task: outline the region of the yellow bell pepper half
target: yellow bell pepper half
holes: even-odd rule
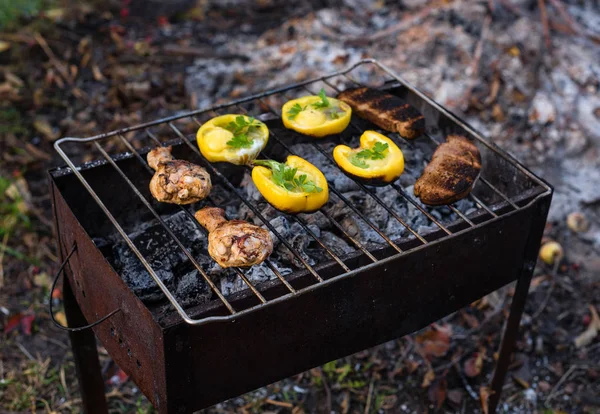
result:
[[[197,142],[202,155],[210,162],[227,162],[238,165],[246,165],[251,163],[265,147],[268,141],[269,131],[265,124],[251,117],[243,115],[229,114],[213,118],[201,126],[197,133]]]
[[[352,110],[350,106],[344,102],[326,96],[323,88],[318,96],[307,96],[289,101],[285,103],[282,109],[282,120],[286,128],[294,130],[302,134],[317,137],[322,137],[341,133],[348,125],[350,121]]]
[[[362,135],[360,139],[360,147],[353,149],[345,145],[339,145],[335,147],[333,153],[334,159],[338,166],[343,170],[345,174],[366,184],[378,186],[385,186],[395,181],[404,172],[404,160],[403,153],[393,141],[387,137],[375,131],[367,130]]]
[[[327,180],[321,171],[311,163],[302,158],[290,155],[284,164],[271,160],[258,160],[254,162],[255,166],[252,171],[252,180],[263,197],[275,208],[286,213],[307,213],[316,211],[326,203],[329,197]]]

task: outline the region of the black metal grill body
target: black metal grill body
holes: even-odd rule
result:
[[[51,171],[50,178],[59,245],[63,258],[74,244],[77,248],[67,267],[68,283],[75,295],[70,308],[79,307],[86,321],[94,321],[117,308],[121,311],[93,330],[109,353],[161,412],[191,412],[332,360],[417,330],[516,279],[520,280],[514,306],[519,317],[533,268],[552,193],[551,188],[501,151],[485,142],[467,125],[394,75],[393,91],[420,109],[427,119],[427,129],[429,136],[460,132],[475,139],[483,155],[484,169],[478,185],[487,189],[477,192],[479,210],[461,220],[439,227],[438,231],[415,237],[391,241],[388,247],[366,253],[362,251],[341,258],[343,267],[335,259],[285,276],[286,285],[278,278],[253,287],[259,294],[250,289],[202,306],[183,309],[152,309],[143,304],[124,283],[91,239],[116,230],[109,221],[110,215],[125,227],[128,220],[144,214],[151,218],[143,199],[151,200],[147,189],[148,175],[136,154],[106,161],[90,168]],[[172,123],[184,117],[209,114],[208,110],[175,117],[88,139],[93,145],[112,137],[121,137],[128,132],[167,124],[184,143],[174,149],[174,155],[189,159],[190,139]],[[272,154],[290,149],[284,131],[276,120],[268,120],[269,127],[279,138],[270,144]],[[277,94],[285,94],[314,83],[306,83],[241,101],[240,105]],[[126,191],[120,173],[124,174],[140,192]],[[374,61],[365,61],[355,67],[372,66],[389,74],[388,69]],[[506,340],[511,344],[519,321],[507,331]],[[344,76],[351,70],[319,79],[329,85],[333,76]],[[87,353],[81,350],[75,355],[82,367]],[[213,176],[220,172],[226,186],[227,170],[209,170]],[[76,319],[77,311],[70,310],[70,323]],[[206,162],[190,159],[211,168]],[[87,381],[82,381],[85,397]]]

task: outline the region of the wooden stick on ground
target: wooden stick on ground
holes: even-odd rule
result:
[[[520,9],[510,2],[510,0],[499,0],[502,6],[503,6],[508,10],[514,14],[520,17],[524,14]]]
[[[582,32],[581,28],[573,18],[569,14],[559,0],[549,0],[552,5],[559,13],[569,28],[571,30],[575,33],[579,34]]]
[[[68,71],[65,64],[58,59],[43,37],[39,33],[35,33],[33,36],[37,42],[44,51],[48,57],[51,63],[57,71],[64,79],[68,83],[71,85],[73,84],[73,80]]]
[[[551,47],[551,41],[549,29],[549,25],[546,7],[545,0],[538,0],[538,4],[540,11],[540,15],[542,23],[543,29],[543,34],[545,39],[546,45],[546,46],[549,50]]]
[[[467,89],[462,99],[462,104],[464,110],[469,106],[469,103],[472,91],[475,86],[478,77],[481,58],[483,50],[483,45],[488,33],[491,22],[491,16],[487,15],[484,21],[481,32],[480,38],[476,46],[474,51],[473,60],[471,64],[471,78],[468,84]]]
[[[388,27],[369,36],[363,37],[345,39],[348,44],[367,44],[390,36],[394,36],[399,32],[405,31],[410,28],[423,22],[427,18],[438,13],[443,9],[448,7],[441,6],[437,7],[430,6],[425,8],[414,15],[400,20],[399,22]]]

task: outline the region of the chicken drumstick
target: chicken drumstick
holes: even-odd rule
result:
[[[189,204],[197,202],[207,197],[211,190],[212,186],[210,176],[204,168],[184,160],[175,160],[171,154],[172,146],[167,147],[159,147],[152,150],[148,153],[147,158],[148,163],[156,172],[150,182],[150,190],[152,194],[158,201],[162,202],[178,204]]]
[[[248,267],[264,262],[273,251],[273,242],[268,231],[260,227],[241,220],[227,220],[222,209],[215,207],[205,207],[195,213],[195,217],[201,225],[209,231],[208,242],[209,240],[208,251],[211,257],[223,268],[232,267]]]

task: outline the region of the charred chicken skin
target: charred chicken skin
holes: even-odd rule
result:
[[[273,249],[273,242],[268,231],[260,227],[241,220],[227,220],[222,209],[215,207],[205,207],[195,213],[195,217],[201,225],[209,231],[208,242],[208,251],[211,257],[223,268],[232,267],[249,267],[261,263],[269,257]]]
[[[172,146],[156,148],[150,151],[147,156],[148,163],[156,172],[150,182],[150,190],[152,194],[158,201],[167,203],[180,204],[189,204],[197,202],[207,197],[211,190],[212,186],[210,176],[204,168],[184,160],[175,160],[171,154]]]

